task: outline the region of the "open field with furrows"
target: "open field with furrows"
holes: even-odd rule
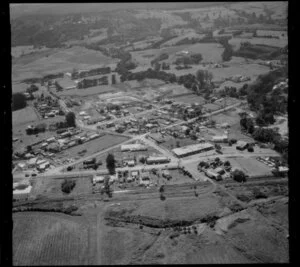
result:
[[[18,213],[13,215],[13,265],[66,265],[89,264],[88,251],[88,230],[81,218],[53,213],[48,214],[29,212],[24,213]]]
[[[106,85],[101,85],[99,86],[91,87],[84,89],[75,89],[67,90],[57,93],[58,95],[63,96],[80,96],[84,97],[85,96],[101,94],[105,93],[114,92],[116,91],[116,88],[112,86]]]
[[[19,80],[32,77],[38,77],[51,73],[71,71],[75,68],[76,69],[89,69],[97,67],[100,65],[105,65],[117,62],[118,60],[106,57],[101,52],[87,49],[82,47],[78,47],[74,47],[65,49],[55,49],[39,53],[38,56],[34,54],[25,56],[17,60],[13,61],[12,70],[12,80]]]
[[[249,38],[245,38],[235,37],[229,40],[229,44],[232,45],[232,46],[235,51],[239,49],[240,47],[241,42],[249,42],[254,45],[264,45],[269,46],[282,48],[286,46],[288,43],[288,39],[284,39],[266,38],[261,37]]]
[[[117,144],[125,141],[129,139],[128,138],[123,136],[113,135],[105,135],[103,136],[98,138],[84,143],[85,144],[78,145],[65,150],[57,154],[57,158],[78,158],[78,159],[84,156],[88,156],[101,151]]]
[[[34,122],[38,120],[38,117],[33,108],[29,106],[25,107],[25,108],[18,110],[12,112],[12,124],[15,126],[23,124],[21,125],[23,125],[27,123]]]

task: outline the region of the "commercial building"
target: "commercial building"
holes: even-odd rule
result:
[[[199,144],[195,144],[179,148],[176,148],[172,150],[175,155],[180,158],[204,152],[209,151],[214,149],[214,147],[212,144],[208,143],[201,143]]]
[[[127,151],[146,151],[147,149],[147,147],[143,145],[139,144],[128,144],[124,145],[121,145],[121,150],[122,152]]]
[[[220,136],[213,136],[212,139],[213,142],[228,142],[228,136],[226,135],[222,135]]]
[[[146,163],[149,164],[160,164],[169,163],[170,161],[170,159],[166,157],[162,156],[160,157],[149,157],[146,159]]]

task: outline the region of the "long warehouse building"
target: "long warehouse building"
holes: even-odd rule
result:
[[[213,145],[209,143],[201,143],[199,144],[195,144],[179,148],[176,148],[172,150],[175,155],[180,158],[200,153],[215,149],[214,148],[214,145]]]

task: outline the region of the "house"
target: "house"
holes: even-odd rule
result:
[[[29,168],[34,168],[38,159],[39,158],[34,157],[36,158],[31,158],[31,159],[27,161],[27,164]]]
[[[240,140],[237,142],[236,149],[241,150],[243,150],[247,148],[248,147],[248,143],[244,141]]]
[[[132,171],[131,173],[131,177],[134,179],[138,178],[139,174],[138,171]],[[128,179],[127,178],[127,180],[128,180]]]
[[[40,171],[44,171],[45,169],[50,167],[50,163],[47,161],[46,161],[42,163],[37,166],[37,169]]]
[[[170,172],[167,170],[163,170],[162,174],[162,178],[163,177],[168,179],[171,178]]]
[[[135,165],[135,161],[134,160],[131,160],[127,161],[128,166],[130,167],[134,167]]]
[[[45,141],[48,143],[54,142],[56,140],[55,137],[50,137],[52,138],[49,138]]]
[[[142,173],[139,181],[140,185],[143,185],[148,186],[150,183],[150,177],[149,172],[145,172],[143,173]]]
[[[93,178],[92,183],[93,181],[93,185],[94,185],[98,183],[103,183],[104,181],[104,176],[95,175]]]
[[[84,111],[82,111],[78,114],[81,116],[86,116],[88,114]]]

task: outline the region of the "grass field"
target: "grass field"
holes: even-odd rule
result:
[[[231,163],[233,168],[235,167],[242,170],[247,174],[251,176],[262,175],[266,175],[271,174],[271,168],[268,166],[260,162],[255,159],[251,158],[236,158],[234,159],[230,158],[229,160]]]
[[[253,63],[246,64],[234,63],[230,64],[229,67],[221,68],[214,68],[209,70],[213,75],[213,80],[219,81],[232,76],[238,75],[249,76],[252,80],[256,78],[258,76],[262,74],[266,73],[270,71],[270,67],[262,65]]]
[[[63,151],[56,155],[60,158],[73,158],[77,157],[79,158],[83,156],[87,156],[98,152],[108,148],[124,141],[128,140],[128,138],[123,136],[111,135],[105,135],[103,136],[98,138],[94,140],[89,141],[81,145],[76,146]],[[77,153],[83,150],[86,150],[86,152],[80,156]]]
[[[35,112],[32,107],[28,106],[24,108],[16,111],[13,111],[12,114],[12,121],[13,125],[19,125],[37,121],[38,119],[38,118]]]
[[[12,93],[23,92],[27,91],[25,90],[30,86],[24,83],[12,83]]]
[[[174,97],[173,100],[177,102],[187,103],[188,104],[197,103],[201,105],[205,103],[205,99],[203,97],[195,95],[196,94],[192,94],[190,95],[182,96],[178,97]]]
[[[58,95],[63,96],[86,96],[100,94],[105,93],[112,92],[116,91],[116,88],[112,86],[106,85],[101,85],[99,86],[91,87],[84,89],[73,89],[60,92],[57,93]]]
[[[25,213],[18,213],[13,215],[13,261],[13,265],[67,265],[88,264],[89,260],[87,257],[88,241],[88,231],[85,225],[78,218],[54,213],[51,214],[27,212]]]

